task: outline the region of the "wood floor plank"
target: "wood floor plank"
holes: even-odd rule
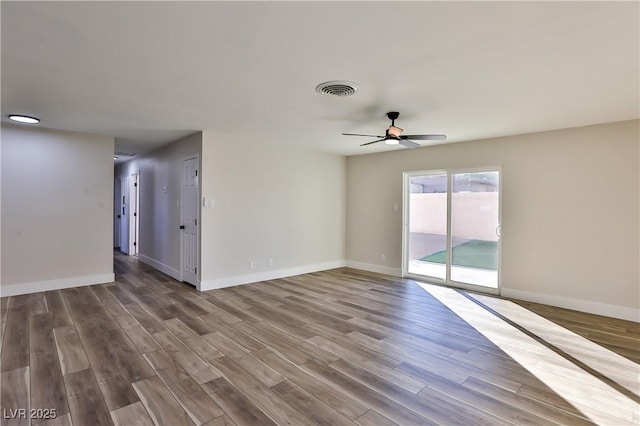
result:
[[[53,333],[51,313],[43,313],[31,316],[29,325],[30,355],[31,405],[35,408],[41,408],[54,409],[58,415],[65,415],[68,411],[67,398]]]
[[[0,349],[1,347],[4,335],[6,322],[7,320],[8,309],[10,298],[8,297],[0,298]]]
[[[576,408],[550,389],[542,389],[538,387],[532,387],[524,383],[518,391],[518,394],[522,395],[553,407],[573,414],[580,417],[581,413]]]
[[[367,411],[367,407],[344,393],[312,375],[291,361],[286,359],[266,348],[254,353],[254,355],[270,366],[278,371],[289,380],[296,384],[310,393],[348,418],[353,420],[361,416]]]
[[[182,305],[176,303],[174,304],[167,305],[166,310],[172,313],[172,318],[178,318],[186,325],[197,334],[200,335],[207,334],[215,331],[215,327],[209,322],[197,317],[190,312],[187,308]]]
[[[154,338],[162,347],[166,351],[172,356],[181,367],[185,369],[198,384],[204,383],[219,377],[219,374],[214,370],[204,361],[200,358],[169,331],[166,331],[154,334]]]
[[[6,331],[3,339],[2,352],[0,362],[1,371],[8,371],[29,366],[29,314],[28,309],[21,308],[20,306],[13,306],[16,299],[11,298],[7,315]]]
[[[164,322],[167,328],[183,343],[204,361],[210,361],[225,356],[222,353],[212,346],[201,337],[178,319],[176,318]]]
[[[74,325],[61,293],[59,290],[58,290],[44,292],[48,309],[52,316],[53,327],[56,328]]]
[[[110,412],[112,420],[115,426],[153,426],[153,422],[146,410],[141,402],[138,402]]]
[[[310,419],[317,425],[353,425],[355,423],[315,397],[298,386],[287,380],[270,387],[274,392],[291,405]]]
[[[250,311],[259,317],[263,321],[271,323],[275,327],[288,333],[299,339],[304,340],[312,337],[316,334],[305,330],[305,323],[298,317],[291,315],[284,311],[276,309],[273,307],[255,300],[250,309]]]
[[[29,311],[29,315],[32,316],[48,313],[48,309],[45,295],[42,291],[37,293],[32,293],[24,296],[27,298],[27,303]]]
[[[400,424],[426,424],[435,425],[435,422],[422,416],[398,403],[386,396],[377,392],[370,388],[332,368],[313,360],[300,366],[308,372],[326,381],[347,394],[351,397],[358,400],[396,422]]]
[[[138,350],[140,354],[150,353],[161,348],[145,328],[140,325],[139,325],[123,329],[129,338]]]
[[[127,309],[146,330],[151,334],[163,331],[166,329],[159,320],[153,317],[142,307],[138,305],[128,305]]]
[[[223,415],[204,424],[203,426],[236,426],[236,424],[231,418],[226,415]]]
[[[373,410],[369,410],[364,414],[356,419],[355,421],[358,425],[363,426],[396,426],[397,424],[389,419]]]
[[[219,296],[215,293],[210,293],[207,298],[210,303],[216,306],[227,314],[244,321],[254,322],[258,320],[247,308],[243,309],[240,309],[225,301]]]
[[[322,341],[329,345],[335,345],[348,348],[354,356],[358,356],[366,358],[384,366],[392,368],[398,365],[402,362],[402,358],[398,357],[393,357],[390,353],[373,349],[366,345],[361,344],[348,336],[351,332],[345,335],[329,328],[318,324],[307,324],[307,328],[317,333],[317,336],[306,341],[312,342],[315,337],[316,341],[316,346],[322,346],[317,343]],[[334,353],[336,351],[329,351]]]
[[[225,378],[221,377],[200,385],[210,396],[225,412],[237,425],[262,425],[267,426],[276,424],[264,413],[259,409],[242,393],[232,386]]]
[[[213,333],[202,336],[203,338],[220,351],[251,374],[266,386],[271,387],[285,380],[285,377],[247,352],[242,347],[226,337],[218,333]]]
[[[97,383],[91,370],[89,369],[67,374],[64,378],[72,420],[75,425],[112,425],[110,416]]]
[[[30,424],[29,416],[30,410],[30,377],[29,366],[11,370],[7,370],[2,372],[0,377],[1,381],[0,406],[3,412],[2,425],[11,426],[22,426]],[[25,410],[23,415],[21,410]]]
[[[241,321],[241,322],[230,324],[219,323],[214,326],[216,332],[225,337],[242,346],[251,352],[262,349],[265,345],[258,338],[254,333],[247,333],[242,330],[250,329],[251,324],[255,324],[257,322],[251,322]],[[249,327],[242,327],[247,326]]]
[[[63,290],[62,293],[91,366],[97,382],[104,397],[107,407],[112,410],[138,402],[138,398],[131,385],[129,377],[120,365],[119,360],[112,351],[111,343],[107,339],[112,332],[120,330],[119,326],[106,310],[92,292],[80,288]]]
[[[229,358],[225,356],[216,360],[212,363],[224,376],[229,381],[234,383],[235,387],[254,403],[257,407],[265,413],[277,424],[306,425],[314,424],[311,420],[303,415],[269,389]]]
[[[143,380],[133,383],[133,387],[138,395],[140,400],[153,421],[155,425],[162,425],[189,426],[194,424],[178,402],[164,384],[158,376]]]
[[[175,303],[181,306],[191,313],[194,316],[204,315],[208,313],[205,309],[194,303],[188,298],[181,293],[176,292],[172,292],[166,296]]]
[[[70,326],[55,328],[53,331],[57,349],[60,364],[63,375],[83,370],[89,368],[89,362],[75,327]]]
[[[70,413],[66,413],[66,414],[58,416],[54,418],[44,420],[39,423],[38,422],[38,426],[73,426],[73,425]]]
[[[256,338],[261,338],[260,335],[265,337],[264,343],[284,355],[288,359],[297,364],[303,364],[310,358],[318,360],[324,363],[329,363],[337,360],[340,357],[334,354],[308,342],[300,339],[292,335],[268,322],[261,322],[250,325],[257,330]],[[240,327],[240,324],[234,326]]]
[[[413,393],[409,392],[390,382],[364,369],[343,360],[332,363],[331,367],[375,390],[385,395],[398,403],[427,418],[438,423],[465,424],[469,422],[468,418],[473,418],[475,423],[490,426],[499,423],[499,418],[485,413],[468,404],[459,403],[455,404],[442,398],[435,403],[427,403]]]
[[[253,336],[263,343],[263,349],[265,344],[270,348],[282,354],[288,359],[292,361],[296,364],[301,364],[309,360],[311,356],[299,349],[299,345],[300,341],[291,336],[277,330],[254,327],[259,323],[250,324],[245,322],[241,322],[234,325],[233,327],[238,329],[249,335]],[[252,349],[255,351],[261,350],[259,349]]]
[[[465,387],[469,388],[514,407],[548,420],[550,422],[562,424],[592,424],[586,419],[583,414],[574,409],[569,412],[556,409],[533,399],[531,399],[521,394],[508,391],[502,388],[472,377],[470,377],[464,384]]]
[[[122,329],[106,330],[102,336],[108,343],[108,349],[117,361],[119,366],[126,375],[129,381],[133,382],[154,376],[153,371],[144,360],[142,356]]]
[[[145,358],[154,368],[156,372],[163,382],[195,424],[201,424],[225,414],[203,390],[171,356],[162,350],[145,354]]]
[[[378,363],[373,360],[369,357],[358,354],[347,347],[335,343],[320,336],[307,340],[313,343],[324,349],[332,352],[341,357],[341,359],[348,361],[361,366],[391,382],[411,392],[416,393],[427,385],[419,380],[394,369]]]

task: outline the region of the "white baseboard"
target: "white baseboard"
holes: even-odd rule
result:
[[[72,277],[43,281],[18,283],[0,286],[0,296],[3,297],[20,295],[55,290],[99,284],[115,282],[115,275],[112,273],[104,274]]]
[[[344,267],[346,261],[334,261],[323,263],[283,269],[263,271],[249,274],[233,276],[216,279],[205,280],[201,281],[197,287],[198,290],[205,291],[240,285],[276,279],[289,277],[297,275]]]
[[[139,253],[137,258],[142,262],[162,272],[179,281],[181,281],[180,271],[173,268],[156,260]]]
[[[396,277],[402,277],[402,270],[399,268],[395,268],[384,266],[354,261],[346,260],[346,266],[350,268],[358,269],[366,271],[389,275]]]
[[[608,304],[580,299],[571,298],[543,293],[525,291],[501,287],[501,296],[516,299],[549,305],[578,311],[620,319],[637,322],[640,322],[640,310],[621,306]]]

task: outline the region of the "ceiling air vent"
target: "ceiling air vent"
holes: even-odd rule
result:
[[[347,81],[328,81],[318,85],[316,88],[316,92],[329,96],[345,97],[353,95],[358,90],[358,86],[355,83]]]
[[[129,157],[137,155],[134,153],[130,153],[126,152],[116,151],[114,154],[117,156],[127,156]]]

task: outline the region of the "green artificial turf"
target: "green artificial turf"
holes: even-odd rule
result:
[[[497,242],[493,241],[475,240],[471,240],[453,248],[453,266],[462,266],[486,269],[493,270],[497,270]],[[444,250],[419,259],[423,261],[446,264],[446,250]]]

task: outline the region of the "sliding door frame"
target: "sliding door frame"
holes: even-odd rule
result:
[[[408,278],[426,282],[485,293],[500,295],[502,276],[502,235],[502,170],[502,166],[487,166],[483,167],[452,169],[440,169],[403,172],[403,202],[402,251],[402,276]],[[495,288],[455,281],[451,280],[451,276],[452,230],[451,216],[452,212],[452,198],[453,182],[452,175],[463,173],[477,173],[479,172],[498,172],[498,227],[500,231],[497,242],[497,287]],[[415,176],[434,175],[441,175],[446,173],[447,179],[447,227],[446,244],[447,258],[445,279],[409,273],[409,249],[410,217],[410,179]]]

